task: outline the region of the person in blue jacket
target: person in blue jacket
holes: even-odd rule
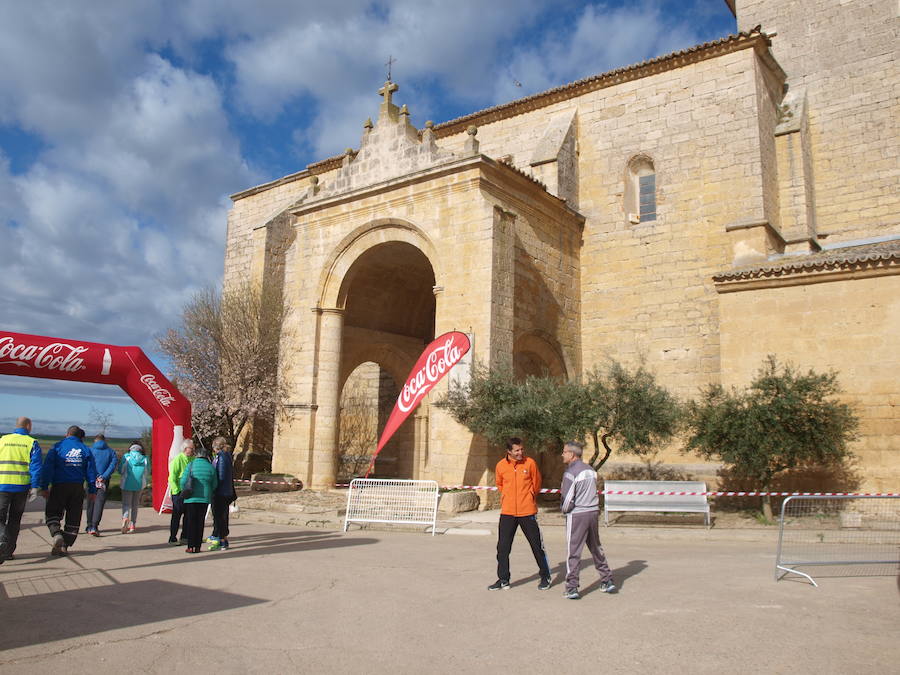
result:
[[[42,461],[42,451],[37,441],[31,437],[32,421],[26,417],[18,417],[14,432],[0,437],[0,564],[11,559],[16,548],[23,513],[31,491],[33,500],[39,486]]]
[[[74,424],[68,428],[65,438],[50,449],[44,459],[40,480],[41,494],[46,498],[45,520],[53,540],[51,555],[63,556],[67,555],[69,547],[73,545],[77,537],[80,527],[82,507],[85,496],[85,483],[87,483],[88,499],[93,499],[96,492],[97,474],[91,450],[82,442],[85,431]],[[61,525],[64,518],[65,522],[64,530]]]
[[[211,536],[206,540],[209,544],[208,550],[212,551],[225,549],[229,548],[228,536],[229,532],[229,505],[237,499],[233,481],[233,462],[231,448],[224,437],[215,437],[212,443],[212,449],[214,453],[213,465],[217,473],[218,484],[212,499],[213,530]]]
[[[99,526],[102,516],[107,496],[110,479],[118,464],[118,458],[114,450],[106,443],[105,434],[96,434],[91,451],[97,473],[95,499],[87,501],[86,514],[86,532],[94,536],[99,536]]]

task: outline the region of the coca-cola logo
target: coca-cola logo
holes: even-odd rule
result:
[[[411,375],[401,391],[397,404],[400,410],[405,413],[413,409],[418,403],[455,363],[459,361],[463,354],[459,345],[454,342],[454,336],[452,335],[441,344],[435,346],[433,350],[426,355],[424,364],[417,372]]]
[[[167,389],[161,386],[157,383],[154,375],[150,374],[146,374],[141,377],[140,380],[151,392],[161,405],[168,407],[175,399],[174,395]]]
[[[20,367],[32,367],[36,369],[58,370],[64,372],[76,372],[86,368],[84,361],[80,356],[89,350],[89,347],[77,346],[61,342],[56,342],[43,346],[28,344],[17,344],[11,336],[5,336],[0,339],[0,365],[12,365]]]

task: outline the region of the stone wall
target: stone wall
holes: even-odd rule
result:
[[[786,3],[782,0],[735,0],[739,31],[761,24],[764,31],[778,33],[772,40],[772,53],[786,73],[790,89],[805,91],[808,100],[818,232],[827,234],[829,243],[900,232],[900,194],[897,169],[900,158],[900,33],[896,0],[811,0],[801,3]]]
[[[900,333],[900,275],[858,278],[849,274],[830,282],[796,279],[721,295],[722,353],[722,385],[744,387],[750,382],[769,353],[803,371],[811,368],[818,372],[836,371],[847,402],[853,404],[861,418],[860,439],[853,447],[859,458],[867,489],[874,491],[896,491],[900,481],[900,379],[900,351],[897,347],[897,337]]]

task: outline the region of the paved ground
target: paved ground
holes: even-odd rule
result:
[[[746,541],[699,529],[684,531],[635,528],[600,530],[621,592],[610,596],[598,591],[594,570],[583,570],[583,600],[564,600],[559,576],[550,591],[538,592],[533,560],[523,538],[516,541],[512,555],[513,588],[491,593],[484,588],[494,580],[494,541],[487,521],[463,526],[472,536],[357,530],[349,532],[243,521],[234,522],[231,551],[191,555],[165,544],[167,519],[144,509],[137,535],[81,536],[67,559],[49,557],[49,537],[36,512],[28,512],[16,559],[0,566],[0,672],[242,672],[511,672],[563,672],[758,671],[782,673],[897,672],[900,655],[900,597],[895,576],[821,577],[818,589],[800,581],[773,581],[774,541]],[[561,526],[544,526],[545,542],[558,575],[565,536]],[[107,523],[117,521],[115,504],[108,506]]]

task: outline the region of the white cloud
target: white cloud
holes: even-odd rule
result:
[[[509,72],[522,84],[522,88],[516,87],[508,76],[502,74],[496,79],[495,99],[498,103],[544,90],[616,68],[629,65],[695,44],[700,41],[695,31],[688,25],[663,14],[658,2],[646,1],[613,9],[601,4],[585,6],[572,29],[561,34],[547,34],[538,44],[518,50],[509,67]]]
[[[671,25],[654,1],[615,8],[573,0],[457,0],[290,2],[277,0],[132,0],[128,2],[32,0],[0,3],[0,130],[15,129],[8,147],[0,148],[0,247],[5,253],[4,275],[0,275],[0,309],[4,329],[155,348],[154,337],[176,321],[184,304],[199,287],[220,279],[229,194],[273,177],[265,167],[256,172],[245,158],[254,154],[239,145],[238,134],[254,139],[248,128],[271,121],[295,123],[280,139],[266,139],[276,153],[290,154],[292,141],[297,154],[311,162],[358,146],[365,117],[376,115],[388,54],[397,59],[393,75],[402,87],[397,101],[409,104],[414,120],[444,122],[449,101],[457,113],[505,101],[697,42],[687,24]],[[13,146],[22,130],[38,141],[24,163]]]

